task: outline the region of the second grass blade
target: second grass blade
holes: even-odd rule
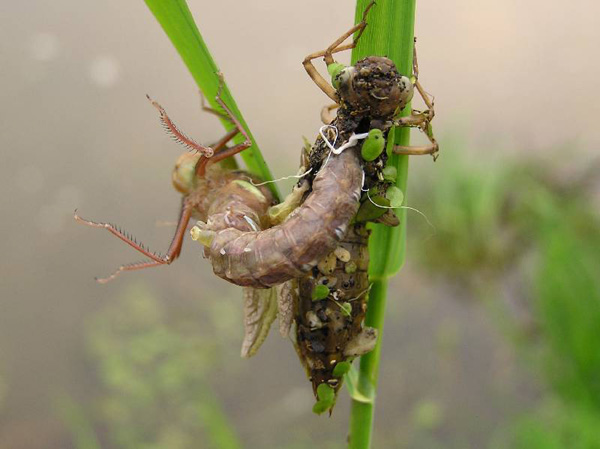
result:
[[[185,0],[145,0],[145,2],[158,21],[185,63],[201,91],[212,107],[218,108],[215,99],[219,84],[218,68],[200,34]],[[226,84],[223,85],[222,98],[238,119],[251,137],[253,144],[250,148],[242,152],[241,155],[249,171],[266,181],[272,180],[272,176],[253,137]],[[276,197],[279,198],[279,193],[274,183],[269,183],[268,186]],[[232,129],[232,124],[225,120],[221,121],[227,130]],[[234,142],[239,143],[244,139],[239,135]]]

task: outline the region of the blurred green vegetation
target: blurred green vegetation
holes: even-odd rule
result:
[[[91,323],[87,341],[97,369],[101,390],[88,412],[93,428],[102,430],[101,440],[106,440],[104,447],[127,449],[189,449],[193,448],[236,449],[242,447],[210,384],[208,376],[223,368],[219,356],[227,335],[214,339],[214,327],[197,313],[177,314],[170,310],[145,287],[137,286],[128,290],[114,303],[105,308]],[[82,409],[65,415],[71,429],[83,429],[85,423],[79,422],[86,411]],[[78,449],[95,449],[94,439],[88,431],[87,435],[74,435]]]
[[[600,177],[593,164],[581,168],[578,174],[567,176],[560,166],[544,167],[533,161],[490,162],[477,165],[457,158],[441,158],[435,178],[417,188],[415,204],[426,204],[423,209],[437,228],[436,232],[422,225],[417,226],[410,242],[418,247],[413,251],[423,270],[448,282],[461,284],[470,298],[483,298],[516,348],[529,362],[534,373],[543,379],[545,391],[538,407],[525,413],[495,439],[494,448],[573,448],[590,449],[600,447],[600,220],[589,191],[596,176]],[[517,284],[517,304],[510,304],[501,297],[501,290],[511,282]]]

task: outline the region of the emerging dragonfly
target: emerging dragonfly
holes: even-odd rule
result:
[[[235,127],[214,145],[204,146],[182,134],[158,103],[150,100],[159,112],[162,123],[175,140],[194,152],[181,155],[173,172],[173,185],[183,196],[181,210],[174,237],[165,256],[155,253],[112,224],[88,221],[75,214],[75,220],[90,226],[105,228],[149,259],[120,267],[111,276],[97,281],[106,283],[120,273],[171,263],[179,256],[189,221],[193,218],[197,221],[191,230],[192,239],[201,243],[215,273],[225,280],[244,287],[245,336],[241,355],[249,356],[256,352],[278,314],[282,336],[290,334],[318,398],[328,389],[338,392],[344,370],[352,359],[374,348],[377,336],[375,329],[363,327],[369,287],[367,271],[369,260],[367,222],[378,222],[391,226],[399,224],[392,208],[399,207],[394,168],[387,166],[386,140],[393,126],[419,127],[430,140],[430,145],[415,147],[392,147],[395,154],[430,154],[437,157],[438,145],[432,133],[433,103],[418,81],[418,68],[415,57],[412,77],[399,74],[393,62],[387,58],[370,56],[347,68],[334,60],[333,54],[354,48],[367,24],[366,19],[373,1],[365,11],[362,21],[351,28],[325,50],[308,55],[303,63],[308,74],[322,91],[336,103],[321,111],[324,124],[313,146],[303,151],[299,182],[283,203],[275,205],[269,191],[246,172],[226,169],[215,163],[242,151],[251,145],[248,135],[218,94],[217,101],[223,111],[208,110],[228,119]],[[428,109],[400,118],[400,113],[411,100],[416,87]],[[323,57],[331,77],[331,84],[319,74],[312,61]],[[242,144],[227,145],[239,132],[246,138]],[[333,402],[322,402],[317,412],[331,410]],[[343,43],[356,32],[354,42]],[[335,108],[337,112],[335,119],[330,115]]]

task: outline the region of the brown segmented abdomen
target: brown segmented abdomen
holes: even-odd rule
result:
[[[344,240],[309,273],[299,280],[297,308],[295,315],[296,325],[295,345],[300,358],[312,383],[315,394],[319,384],[326,383],[337,391],[341,384],[341,378],[333,376],[333,370],[338,363],[348,361],[372,349],[376,340],[375,330],[361,326],[366,312],[369,286],[368,273],[369,258],[367,245],[368,232],[363,224],[352,225]],[[312,294],[318,284],[326,285],[331,289],[327,298],[315,301]]]
[[[209,255],[215,274],[233,283],[244,286],[261,287],[270,287],[292,279],[302,277],[314,267],[321,259],[335,248],[345,236],[350,222],[358,210],[363,177],[361,165],[355,149],[350,149],[337,156],[332,154],[327,163],[323,165],[312,183],[312,191],[301,206],[282,224],[263,231],[249,232],[231,227],[224,228],[208,223],[206,229],[216,233],[209,249]]]

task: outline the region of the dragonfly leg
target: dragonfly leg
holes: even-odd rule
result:
[[[176,230],[170,245],[165,255],[161,255],[151,250],[133,237],[116,226],[110,223],[96,222],[84,219],[75,212],[74,219],[79,222],[92,227],[104,228],[135,249],[146,256],[151,260],[144,261],[130,264],[122,265],[114,272],[109,276],[105,278],[95,278],[100,283],[106,283],[113,279],[120,273],[126,271],[133,271],[160,265],[171,264],[180,254],[186,229],[192,214],[193,206],[184,198],[181,208]]]
[[[211,148],[200,144],[184,134],[169,117],[163,107],[159,103],[155,101],[148,95],[146,95],[151,104],[159,111],[161,123],[167,132],[175,141],[188,149],[188,150],[197,152],[206,157],[210,157],[214,154],[214,150]]]
[[[229,118],[226,114],[222,112],[212,108],[206,104],[204,96],[200,92],[201,109],[222,119],[230,120],[229,119]]]
[[[367,25],[366,18],[369,11],[376,1],[372,1],[364,11],[362,21],[351,28],[334,41],[326,50],[313,53],[305,57],[303,61],[303,65],[308,74],[318,87],[330,98],[337,103],[338,100],[336,90],[329,83],[317,70],[313,63],[313,60],[322,57],[327,65],[332,64],[334,61],[332,54],[355,48],[356,44]],[[352,43],[344,45],[342,45],[344,41],[356,32],[357,34]]]
[[[248,148],[252,145],[252,141],[242,125],[222,99],[220,87],[216,97],[217,102],[224,111],[224,117],[234,125],[234,128],[227,133],[220,141],[215,144],[214,148],[215,152],[212,156],[201,157],[196,166],[196,174],[199,176],[204,176],[207,167],[212,164],[235,155]],[[245,137],[244,141],[231,147],[226,147],[227,143],[239,133]]]
[[[394,154],[405,155],[424,155],[431,154],[434,160],[438,159],[439,145],[434,137],[430,121],[433,117],[432,111],[420,112],[411,114],[410,116],[397,118],[394,122],[394,126],[409,127],[418,127],[426,136],[430,143],[424,146],[407,146],[395,145],[392,150]]]
[[[439,145],[434,137],[431,122],[435,116],[434,105],[434,98],[426,92],[419,81],[419,71],[416,46],[416,37],[413,58],[413,69],[414,85],[427,108],[424,112],[413,110],[410,116],[404,117],[400,117],[394,120],[395,126],[414,127],[419,128],[427,137],[430,143],[423,146],[402,146],[398,145],[394,146],[393,151],[395,154],[408,155],[425,155],[429,154],[433,156],[434,161],[438,158]]]

